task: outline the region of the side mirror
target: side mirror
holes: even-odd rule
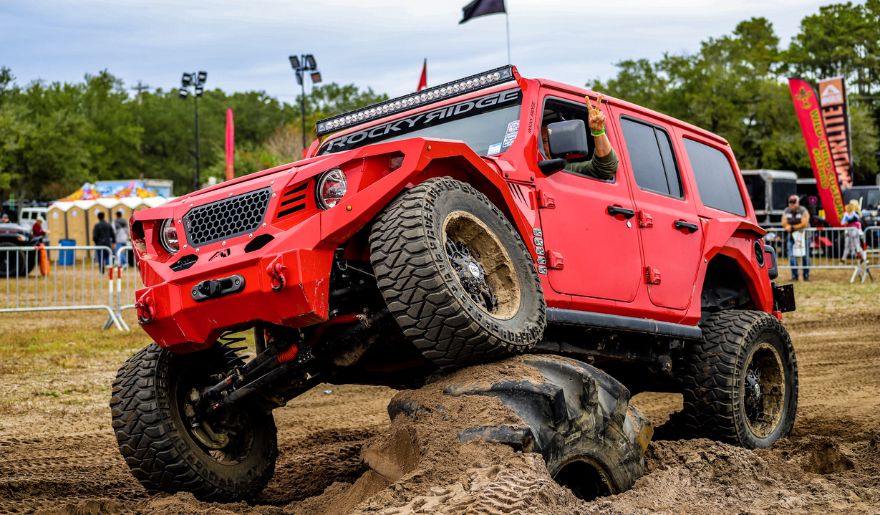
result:
[[[544,175],[549,175],[557,172],[563,170],[566,164],[566,160],[561,158],[550,159],[542,160],[538,162],[538,166],[541,171]]]
[[[584,120],[577,119],[552,123],[547,126],[548,132],[551,157],[556,158],[573,158],[586,156],[589,151]]]

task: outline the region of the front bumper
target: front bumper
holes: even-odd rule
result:
[[[258,321],[297,327],[307,326],[325,320],[328,315],[329,273],[333,256],[333,252],[302,249],[295,249],[237,262],[235,266],[216,268],[140,289],[136,293],[138,318],[144,330],[162,347],[173,347],[175,351],[188,352],[210,347],[224,331],[246,327]],[[215,298],[203,299],[193,293],[193,289],[203,281],[234,275],[242,276],[245,286],[239,291]]]

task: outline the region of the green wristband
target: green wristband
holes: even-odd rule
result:
[[[598,137],[599,136],[605,135],[606,133],[604,129],[603,129],[599,131],[592,131],[591,129],[591,134],[594,136]]]

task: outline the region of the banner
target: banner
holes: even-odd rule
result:
[[[225,150],[225,158],[226,162],[225,175],[225,180],[228,181],[234,179],[234,118],[232,109],[228,107],[226,115],[226,127]]]
[[[830,78],[819,82],[819,94],[822,115],[839,183],[842,189],[847,189],[853,186],[853,179],[851,171],[852,160],[850,130],[847,112],[844,77]]]
[[[819,194],[826,216],[826,220],[833,226],[840,226],[840,221],[843,216],[843,202],[834,163],[820,110],[819,100],[812,86],[807,82],[798,78],[789,78],[789,86],[796,112],[807,147],[817,184]]]

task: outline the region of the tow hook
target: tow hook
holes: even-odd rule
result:
[[[140,325],[145,325],[151,323],[155,316],[155,310],[153,301],[149,291],[148,291],[139,298],[135,304],[137,314],[137,318]]]
[[[269,276],[272,290],[277,292],[284,288],[286,281],[284,274],[287,268],[280,260],[280,258],[276,258],[267,268],[266,270]]]

